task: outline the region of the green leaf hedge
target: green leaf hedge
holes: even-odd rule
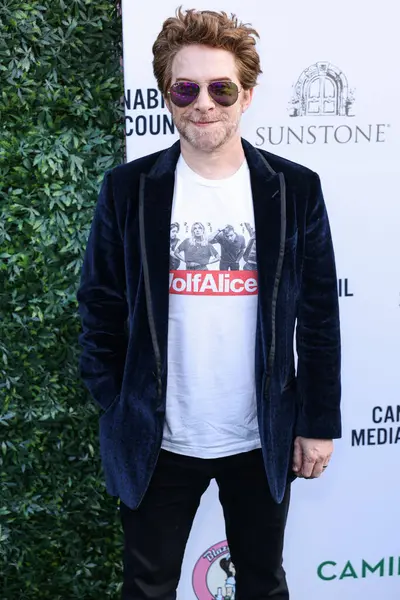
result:
[[[80,382],[78,370],[80,326],[76,298],[82,259],[100,183],[106,169],[124,161],[124,144],[122,112],[123,81],[120,61],[122,29],[119,9],[114,2],[97,0],[0,0],[0,478],[0,600],[54,600],[119,598],[122,575],[122,537],[116,501],[105,493],[98,446],[98,410]]]

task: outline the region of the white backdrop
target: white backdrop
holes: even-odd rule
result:
[[[195,8],[235,12],[243,22],[252,23],[261,36],[258,48],[264,73],[255,92],[254,104],[244,117],[242,135],[255,145],[308,166],[320,174],[330,217],[340,281],[343,352],[343,439],[337,442],[334,457],[323,479],[295,482],[285,544],[285,563],[292,600],[377,600],[398,600],[400,596],[400,398],[399,393],[400,323],[400,266],[399,202],[400,126],[398,59],[400,55],[398,2],[382,0],[378,3],[340,0],[329,6],[315,0],[270,2],[222,0],[196,4]],[[178,137],[172,133],[169,116],[161,101],[152,72],[152,46],[165,18],[173,15],[178,4],[169,0],[156,0],[146,3],[123,0],[123,15],[128,161],[171,145]],[[178,596],[180,600],[211,600],[225,583],[225,575],[216,561],[226,553],[224,524],[214,485],[204,495],[188,544]]]

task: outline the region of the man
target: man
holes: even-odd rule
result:
[[[287,600],[289,596],[281,557],[291,484],[294,477],[318,478],[329,463],[334,439],[341,436],[340,397],[340,343],[337,280],[329,223],[318,176],[306,168],[254,147],[239,136],[240,117],[250,106],[260,67],[254,39],[256,31],[223,13],[190,10],[166,21],[153,47],[155,75],[181,138],[170,148],[108,171],[99,196],[86,253],[78,297],[83,326],[81,374],[95,401],[105,410],[100,418],[100,445],[108,492],[120,498],[125,544],[122,600],[175,599],[184,550],[200,499],[213,477],[218,484],[231,557],[235,570],[236,600]],[[203,223],[212,234],[220,223],[255,223],[257,270],[223,273],[185,270],[170,289],[170,223]],[[295,371],[293,340],[296,322],[298,363]]]
[[[179,243],[178,233],[180,228],[179,223],[171,223],[170,230],[170,270],[175,270],[179,268],[180,264],[180,259],[176,257],[175,252],[176,248]]]
[[[216,234],[211,237],[210,241],[212,244],[219,243],[221,247],[221,253],[220,270],[239,270],[240,268],[239,262],[243,255],[246,247],[244,236],[237,234],[232,226],[233,225],[227,225],[223,230],[219,230]]]
[[[255,241],[255,231],[253,227],[249,223],[245,223],[245,226],[250,236],[250,238],[248,242],[243,256],[245,263],[242,270],[257,270],[256,242]]]

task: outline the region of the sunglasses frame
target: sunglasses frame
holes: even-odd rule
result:
[[[208,93],[212,100],[222,107],[228,108],[234,105],[237,101],[240,93],[243,89],[238,87],[236,83],[230,80],[223,80],[219,81],[213,81],[206,84]],[[198,99],[201,89],[201,84],[197,82],[188,80],[175,82],[171,86],[167,93],[170,98],[172,103],[180,108],[186,108]],[[174,102],[173,97],[170,90],[174,87],[172,86],[184,83],[189,83],[198,86],[198,91],[197,95],[193,97],[189,103],[182,106]],[[226,83],[233,84],[237,91],[237,95],[233,103],[228,105],[225,105],[222,103],[210,93],[210,86],[217,83]]]

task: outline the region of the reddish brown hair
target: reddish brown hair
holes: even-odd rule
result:
[[[254,37],[259,37],[258,32],[249,25],[239,22],[235,15],[228,16],[225,12],[187,10],[184,14],[179,6],[176,12],[176,16],[166,20],[153,46],[153,69],[160,91],[165,94],[171,83],[172,62],[177,53],[182,47],[194,44],[200,44],[215,48],[224,49],[233,53],[236,59],[240,84],[246,90],[256,87],[258,75],[262,72],[260,66],[260,59],[255,47],[256,42]]]

